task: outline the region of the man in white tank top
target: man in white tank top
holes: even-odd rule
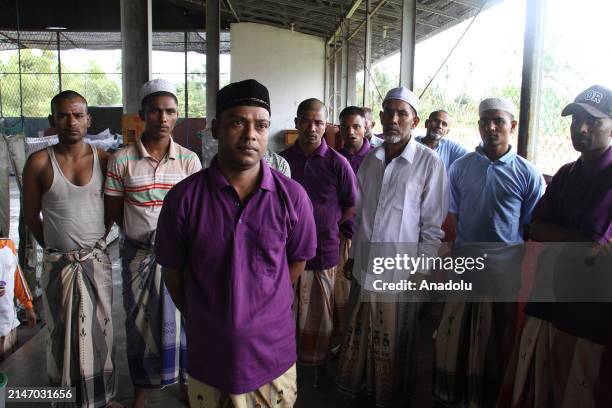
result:
[[[111,315],[112,283],[111,263],[105,249],[106,231],[102,190],[108,154],[85,143],[84,138],[91,123],[86,100],[75,91],[62,91],[51,100],[50,124],[58,131],[59,144],[30,155],[24,169],[24,209],[26,223],[45,252],[45,268],[41,279],[47,334],[47,370],[52,386],[75,386],[78,407],[101,407],[115,404],[111,401],[115,394],[115,376],[113,358],[113,329]],[[65,343],[65,339],[71,339],[70,345]]]

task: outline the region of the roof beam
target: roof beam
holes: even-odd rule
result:
[[[334,41],[335,41],[336,36],[337,36],[342,33],[342,29],[345,22],[350,19],[355,12],[359,7],[361,4],[362,0],[354,0],[353,4],[351,6],[343,18],[334,31],[333,35],[328,39],[327,43],[330,44]]]
[[[378,3],[370,13],[370,18],[375,15],[386,2],[386,0],[380,0]],[[349,41],[362,29],[366,22],[365,18],[349,36],[348,39]]]

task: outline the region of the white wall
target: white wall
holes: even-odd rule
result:
[[[283,131],[287,128],[295,128],[294,119],[298,104],[303,100],[312,97],[323,100],[324,84],[325,40],[321,38],[274,27],[252,23],[231,24],[231,82],[252,78],[265,85],[269,90],[272,110],[269,147],[276,151],[284,149]]]

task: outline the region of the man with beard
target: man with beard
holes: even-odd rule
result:
[[[377,291],[371,284],[371,260],[375,257],[400,254],[396,249],[409,256],[435,256],[443,234],[440,227],[448,210],[448,184],[444,165],[436,153],[414,140],[411,133],[418,124],[418,97],[404,86],[389,91],[384,99],[380,119],[383,126],[384,143],[368,154],[362,163],[358,173],[360,196],[355,223],[355,231],[349,258],[343,271],[352,280],[348,311],[348,324],[340,354],[337,383],[341,391],[355,398],[365,391],[374,397],[376,406],[408,406],[415,391],[416,376],[419,298],[409,291],[391,292]],[[429,271],[422,269],[414,275],[413,280],[418,281]]]
[[[554,264],[553,287],[569,289],[570,295],[575,293],[576,288],[587,288],[587,297],[572,303],[543,299],[526,304],[527,317],[508,368],[497,406],[526,408],[571,406],[590,407],[612,407],[612,396],[610,389],[612,338],[610,287],[606,286],[603,301],[597,304],[592,284],[601,276],[608,276],[610,272],[612,230],[612,90],[596,85],[580,93],[562,112],[562,116],[572,115],[570,130],[573,148],[580,153],[579,159],[561,167],[547,187],[546,192],[536,207],[529,234],[533,241],[554,243],[545,246],[538,260],[539,266],[537,276]],[[558,243],[567,243],[559,255]],[[541,289],[536,283],[533,295]],[[590,246],[590,254],[582,252]],[[584,302],[592,297],[594,302]]]
[[[375,121],[373,121],[373,114],[372,110],[368,107],[362,107],[365,119],[365,137],[370,143],[374,147],[378,147],[383,143],[383,139],[373,134],[373,129],[375,125]]]
[[[298,350],[298,361],[303,364],[318,367],[325,363],[328,358],[333,327],[333,299],[335,276],[339,258],[339,225],[353,216],[357,193],[357,186],[355,176],[348,161],[339,153],[328,147],[323,135],[326,127],[326,114],[325,105],[319,100],[312,98],[299,103],[295,124],[298,131],[298,138],[293,146],[280,153],[290,165],[292,178],[304,187],[313,204],[315,221],[317,228],[317,249],[315,257],[307,262],[306,269],[297,282],[295,307],[297,326]],[[315,386],[317,383],[317,369],[315,369]]]
[[[452,257],[486,257],[485,268],[470,276],[474,287],[470,300],[450,301],[445,304],[435,342],[434,395],[443,403],[486,408],[495,404],[512,344],[516,313],[516,300],[521,283],[520,267],[523,256],[523,234],[525,225],[531,221],[533,209],[544,191],[544,180],[540,172],[529,161],[517,155],[509,142],[517,127],[515,106],[507,99],[489,98],[479,104],[479,130],[482,142],[474,151],[455,161],[449,171],[451,203],[450,210],[457,220],[457,236],[452,251]]]
[[[146,399],[145,389],[161,388],[181,381],[181,398],[186,399],[186,345],[181,317],[165,287],[162,277],[161,267],[156,261],[153,247],[156,237],[156,227],[163,200],[170,188],[183,179],[201,169],[201,164],[196,154],[174,142],[172,135],[178,116],[176,91],[174,85],[162,79],[156,79],[143,84],[141,91],[141,108],[139,115],[145,123],[145,132],[131,144],[119,150],[110,160],[105,189],[107,210],[114,221],[121,227],[123,232],[122,251],[123,302],[126,313],[127,358],[134,389],[134,408],[144,407]]]
[[[159,220],[155,250],[159,261],[164,267],[164,279],[177,307],[185,314],[189,359],[189,394],[191,407],[223,408],[292,407],[297,397],[295,324],[292,315],[293,291],[292,284],[303,271],[306,261],[315,255],[316,235],[311,203],[300,184],[273,169],[262,159],[267,147],[271,111],[267,87],[252,79],[228,84],[217,92],[216,118],[212,122],[212,134],[218,141],[218,152],[207,169],[188,178],[174,187],[166,196]]]
[[[444,163],[447,172],[454,161],[468,153],[468,150],[456,142],[445,138],[448,134],[450,130],[450,116],[445,110],[438,110],[431,113],[425,122],[426,136],[418,136],[414,139],[421,143],[436,151]]]
[[[59,143],[31,155],[23,169],[25,222],[44,250],[44,270],[41,278],[47,339],[47,373],[53,386],[76,386],[76,400],[79,407],[103,407],[110,404],[116,390],[111,309],[113,285],[111,263],[106,250],[106,232],[103,195],[104,175],[108,158],[107,153],[86,143],[84,139],[91,122],[86,100],[76,92],[68,90],[56,95],[51,101],[50,125],[57,129]]]

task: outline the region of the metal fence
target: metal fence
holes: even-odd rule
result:
[[[54,95],[62,90],[70,89],[81,93],[91,106],[117,106],[122,104],[122,75],[121,70],[120,33],[26,32],[2,31],[0,43],[0,117],[9,118],[5,124],[5,130],[10,133],[28,132],[28,136],[36,136],[25,129],[24,118],[46,118],[50,111],[49,102]],[[167,79],[177,86],[180,118],[204,118],[206,108],[206,93],[205,34],[198,32],[164,32],[153,34],[153,77]],[[229,33],[221,33],[222,52],[229,53]],[[221,84],[229,82],[229,72],[221,72]],[[160,58],[155,57],[165,51],[173,52]],[[173,60],[172,68],[168,69],[167,59]],[[106,50],[108,54],[101,56],[100,50]],[[111,65],[106,58],[113,61]]]

